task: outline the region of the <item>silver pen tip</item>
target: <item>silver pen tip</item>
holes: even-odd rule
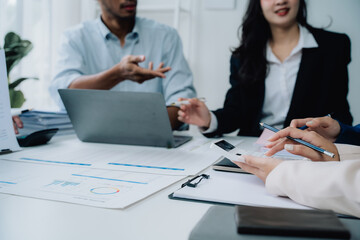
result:
[[[327,151],[324,151],[324,155],[325,154],[333,158],[335,157],[335,154]]]

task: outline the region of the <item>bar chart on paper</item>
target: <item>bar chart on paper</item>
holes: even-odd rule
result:
[[[89,169],[68,167],[50,166],[38,164],[0,160],[0,192],[3,193],[60,201],[85,205],[108,208],[124,208],[182,179],[182,176],[174,176],[129,172],[105,170]]]
[[[171,149],[121,145],[90,143],[86,143],[82,142],[77,139],[71,139],[52,143],[51,145],[41,146],[31,149],[24,149],[24,151],[6,156],[0,158],[31,163],[37,163],[49,165],[79,167],[95,169],[104,169],[148,173],[186,176],[196,174],[209,166],[217,160],[220,156],[219,154],[209,153],[206,150],[209,148],[210,140],[199,142],[195,141],[184,146],[187,148]],[[205,151],[199,151],[200,148],[207,148]],[[66,151],[59,151],[59,149],[66,149]]]

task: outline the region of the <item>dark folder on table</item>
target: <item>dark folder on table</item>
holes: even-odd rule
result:
[[[260,231],[253,234],[243,233],[238,233],[238,227],[235,218],[237,214],[235,207],[225,206],[211,206],[209,209],[196,225],[190,233],[189,240],[219,240],[217,239],[226,240],[280,240],[278,239],[287,240],[315,240],[320,238],[318,237],[293,236],[263,235]],[[358,229],[360,229],[360,220],[356,219],[343,218],[339,218],[339,220],[346,228],[343,229],[346,231],[339,230],[345,234],[337,238],[333,235],[325,239],[339,239],[348,238],[349,233],[346,229],[350,231],[351,235],[351,239],[360,239],[360,233]]]

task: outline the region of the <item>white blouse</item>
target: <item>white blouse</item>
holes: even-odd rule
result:
[[[266,58],[268,62],[269,70],[268,74],[265,80],[265,90],[264,105],[263,105],[261,122],[265,122],[278,128],[282,128],[288,112],[289,110],[301,61],[303,48],[317,48],[318,45],[313,35],[303,26],[299,25],[300,34],[298,43],[287,58],[282,62],[275,56],[268,42],[266,53]],[[209,133],[213,132],[217,129],[218,125],[216,116],[211,111],[211,118],[210,127],[205,131],[200,130],[204,133]]]
[[[283,125],[290,107],[291,102],[299,69],[301,61],[303,48],[316,48],[318,45],[313,36],[305,27],[299,26],[300,32],[299,40],[297,45],[286,59],[282,62],[275,56],[269,44],[267,45],[266,56],[269,67],[269,71],[265,81],[265,95],[261,121],[281,129]]]

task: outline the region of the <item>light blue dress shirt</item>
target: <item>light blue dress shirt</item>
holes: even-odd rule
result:
[[[85,22],[65,32],[62,37],[55,69],[55,75],[50,86],[50,91],[51,95],[59,106],[63,109],[63,105],[57,91],[59,89],[68,87],[72,81],[83,75],[90,75],[99,73],[109,69],[121,61],[122,58],[128,55],[144,55],[147,59],[138,65],[146,69],[151,60],[154,64],[154,69],[162,62],[166,65],[172,68],[166,75],[166,79],[156,78],[146,81],[141,84],[128,80],[119,83],[110,90],[117,91],[150,92],[158,92],[163,94],[167,105],[169,105],[180,97],[191,98],[197,96],[194,88],[192,74],[187,62],[184,57],[183,53],[181,40],[175,29],[148,19],[136,17],[135,25],[132,32],[127,34],[125,40],[125,45],[121,47],[120,40],[113,34],[109,30],[99,17],[98,19]]]

